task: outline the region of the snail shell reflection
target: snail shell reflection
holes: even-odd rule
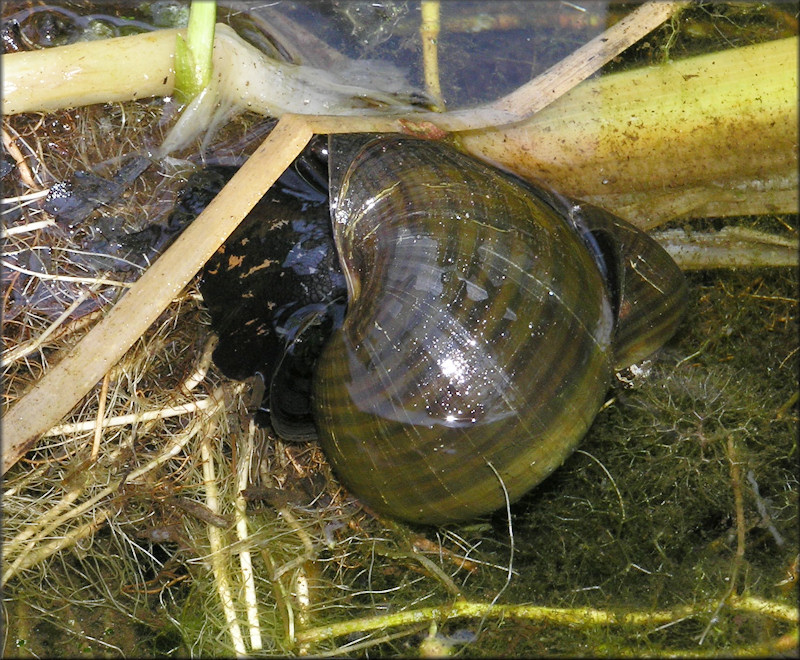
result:
[[[614,370],[647,356],[672,334],[682,314],[685,285],[681,273],[663,250],[643,233],[599,209],[577,205],[488,167],[444,144],[401,136],[342,136],[330,141],[330,204],[334,238],[347,288],[347,313],[324,347],[313,374],[311,409],[321,445],[336,474],[355,495],[379,512],[414,522],[443,523],[491,512],[520,497],[562,464],[583,437],[602,404]],[[275,378],[285,390],[280,367]]]

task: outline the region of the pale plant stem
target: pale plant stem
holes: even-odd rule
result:
[[[601,206],[646,230],[670,218],[797,212],[798,41],[796,37],[716,52],[604,76],[576,87],[536,115],[512,126],[494,127],[460,134],[461,145],[471,154],[575,198]]]
[[[92,463],[96,460],[99,453],[102,434],[104,427],[104,420],[107,396],[110,377],[110,372],[107,372],[103,377],[98,404],[98,411],[96,417],[96,423],[92,447],[91,457]]]
[[[207,528],[210,547],[210,558],[215,582],[219,599],[227,624],[232,643],[237,656],[244,657],[247,652],[240,626],[237,618],[225,561],[227,544],[223,538],[221,530],[211,524]],[[212,435],[207,433],[200,444],[200,449],[207,508],[216,514],[220,514],[219,499],[212,453],[210,446]]]
[[[774,601],[770,601],[757,596],[747,595],[732,595],[729,603],[738,610],[756,613],[778,620],[795,623],[800,619],[800,614],[797,607],[795,607]]]
[[[106,418],[103,424],[105,429],[114,427],[138,424],[144,422],[167,418],[175,416],[193,414],[210,408],[218,403],[213,396],[187,403],[139,413],[134,413]],[[97,420],[93,419],[83,422],[69,423],[53,427],[44,433],[42,437],[49,437],[82,433],[95,430],[97,426]]]
[[[98,41],[81,42],[56,48],[3,55],[3,90],[2,110],[5,115],[37,111],[52,111],[71,106],[113,102],[171,94],[174,88],[174,54],[177,35],[186,31],[173,29]]]
[[[12,197],[3,197],[0,201],[3,205],[10,205],[34,201],[46,197],[50,192],[49,188],[44,190],[39,191]]]
[[[197,366],[194,372],[187,377],[181,385],[179,389],[186,392],[191,392],[197,385],[203,381],[211,365],[213,358],[213,352],[217,345],[219,339],[217,335],[211,335],[205,345]]]
[[[24,225],[17,226],[0,230],[0,238],[4,239],[14,235],[33,232],[48,227],[56,225],[55,221],[51,219],[31,222]]]
[[[423,0],[421,4],[421,18],[420,33],[423,49],[423,67],[426,92],[434,101],[437,107],[443,110],[444,106],[440,82],[438,59],[438,40],[440,29],[440,0]]]
[[[254,427],[252,421],[248,430],[245,451],[241,453],[237,466],[237,475],[238,491],[235,500],[234,514],[236,522],[236,529],[239,546],[243,548],[239,553],[239,558],[244,588],[244,598],[247,611],[251,650],[255,651],[263,648],[258,607],[258,602],[253,569],[251,552],[248,548],[249,537],[248,520],[246,509],[246,501],[242,493],[248,486],[248,474],[254,451],[253,441],[254,437]]]
[[[662,245],[682,270],[692,270],[721,268],[734,264],[740,267],[797,267],[800,262],[800,252],[797,239],[787,238],[743,227],[729,226],[715,232],[689,232],[681,228],[652,232],[651,236]]]
[[[3,111],[7,114],[36,110],[52,110],[71,105],[125,100],[172,93],[174,86],[174,53],[177,34],[186,35],[184,30],[161,30],[146,34],[65,46],[56,54],[49,53],[47,49],[34,54],[16,53],[5,57]],[[346,116],[338,115],[314,117],[314,129],[321,133],[403,130],[404,122],[432,122],[445,131],[463,131],[519,122],[545,107],[673,15],[686,3],[680,2],[647,2],[537,78],[496,102],[473,109],[444,113],[416,113],[386,117],[385,113],[365,114],[362,110],[355,116],[345,108]],[[255,71],[251,80],[246,77],[235,85],[235,89],[240,98],[228,100],[259,111],[263,104],[260,74]],[[214,67],[237,66],[236,61],[252,60],[248,46],[232,42],[225,29],[218,29],[215,51],[224,58],[223,50],[239,47],[243,52],[232,57],[230,65],[215,59]],[[272,113],[309,113],[302,103],[297,106],[269,107]]]
[[[93,285],[104,285],[128,288],[134,286],[130,283],[100,278],[92,278],[62,275],[54,275],[49,273],[32,271],[15,265],[4,260],[1,262],[3,267],[44,280],[69,282]]]

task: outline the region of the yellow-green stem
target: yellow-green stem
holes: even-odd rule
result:
[[[474,154],[530,178],[540,180],[572,196],[612,209],[624,217],[646,216],[640,226],[648,227],[647,214],[657,219],[685,215],[697,216],[722,194],[726,196],[726,208],[749,207],[747,198],[763,196],[765,209],[777,201],[783,204],[776,212],[796,211],[798,119],[797,97],[798,41],[796,37],[709,54],[608,76],[578,86],[532,118],[518,124],[461,134],[463,146]]]
[[[186,36],[178,34],[176,38],[175,77],[175,94],[179,101],[188,102],[207,86],[210,80],[212,71],[212,58],[214,43],[216,4],[215,0],[192,0]]]

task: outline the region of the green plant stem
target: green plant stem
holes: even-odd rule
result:
[[[188,25],[185,38],[179,33],[176,38],[175,77],[175,94],[179,101],[188,102],[207,86],[211,78],[215,28],[216,4],[215,0],[193,0],[191,4]]]
[[[663,625],[689,617],[708,615],[708,607],[703,605],[679,607],[671,610],[616,612],[591,608],[560,608],[525,605],[504,605],[458,600],[450,606],[430,607],[359,619],[297,631],[297,642],[312,643],[354,633],[358,633],[429,621],[441,621],[458,618],[516,618],[562,625],[584,627],[603,625],[629,625],[642,626]],[[727,603],[734,609],[756,613],[790,623],[796,623],[799,614],[796,608],[751,597],[731,597]]]
[[[796,212],[798,203],[797,166],[797,71],[798,41],[796,37],[709,54],[608,76],[583,83],[528,120],[461,133],[462,145],[475,155],[542,182],[576,198],[591,201],[646,229],[672,218]],[[2,56],[3,70],[2,110],[7,114],[171,94],[174,83],[173,63],[177,30],[166,31]],[[220,93],[238,96],[229,102],[272,114],[309,111],[290,104],[306,96],[306,91],[281,91],[277,83],[290,77],[284,70],[268,80],[258,66],[264,56],[218,25],[214,64],[221,78],[239,77]],[[539,86],[526,85],[522,97],[516,92],[493,104],[471,111],[401,115],[316,116],[311,119],[314,132],[401,131],[426,125],[454,131],[481,118],[519,116],[497,108],[513,99],[528,99]],[[310,85],[308,80],[296,79],[291,85]]]

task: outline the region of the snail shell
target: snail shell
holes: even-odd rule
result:
[[[285,174],[256,211],[273,219],[265,224],[254,214],[207,265],[200,285],[221,340],[214,359],[227,375],[241,378],[258,371],[273,375],[266,410],[276,433],[291,440],[305,438],[314,424],[322,447],[340,480],[359,498],[379,512],[419,523],[443,523],[491,512],[516,499],[544,479],[572,453],[601,406],[614,370],[638,361],[660,346],[675,330],[684,308],[685,282],[669,256],[645,234],[605,212],[535,188],[442,144],[404,136],[331,136],[328,167],[333,243],[307,233],[306,224],[328,224],[327,201],[322,212],[316,193],[301,186],[308,177]],[[321,254],[326,258],[300,274],[295,266]],[[300,191],[292,201],[281,197],[287,187]],[[278,228],[304,228],[279,239]],[[347,312],[342,319],[343,280],[347,291]],[[319,329],[334,333],[323,345]],[[335,269],[334,242],[341,270]],[[298,293],[286,287],[297,281]]]
[[[348,138],[334,140],[330,151],[344,161],[331,166],[331,201],[334,235],[347,284],[348,310],[343,324],[329,340],[318,363],[313,388],[314,413],[323,450],[338,476],[352,491],[378,511],[415,522],[442,523],[491,512],[520,497],[562,464],[585,434],[604,399],[614,368],[653,351],[673,332],[683,309],[684,280],[676,266],[654,242],[630,226],[594,208],[588,223],[571,203],[525,185],[442,144],[390,135],[361,143]],[[632,262],[629,249],[638,251]]]

